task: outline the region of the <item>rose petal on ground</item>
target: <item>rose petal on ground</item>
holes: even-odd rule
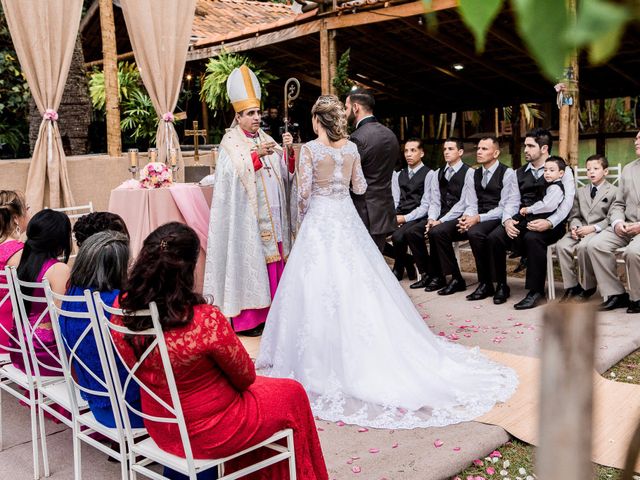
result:
[[[349,465],[350,465],[354,462],[352,461],[354,460],[350,459],[345,462]]]
[[[434,446],[437,448],[439,448],[444,445],[444,442],[439,439],[436,439],[434,442]]]
[[[357,430],[360,433],[368,432],[369,431],[368,428],[362,427]]]
[[[345,424],[343,421],[340,421],[336,422],[336,424],[338,427],[342,427],[346,425]]]
[[[461,447],[454,447],[452,450],[457,452],[461,450]]]
[[[492,467],[487,467],[486,469],[486,473],[489,475],[494,475],[495,473],[495,469]]]
[[[357,474],[361,472],[361,467],[359,466],[353,466],[352,469],[351,469],[354,474]]]
[[[320,427],[317,427],[317,430],[320,431],[324,431],[324,428]]]
[[[370,448],[368,453],[375,454],[380,452],[380,449],[378,448]]]
[[[474,460],[473,459],[473,464],[476,466],[483,466],[484,464],[482,460],[478,459]]]
[[[399,444],[397,443],[393,443],[391,448],[397,448]]]
[[[491,458],[495,458],[493,457],[500,458],[502,457],[501,453],[497,450],[494,450],[489,456]]]
[[[357,460],[361,458],[358,456],[352,456],[351,459],[353,460]]]

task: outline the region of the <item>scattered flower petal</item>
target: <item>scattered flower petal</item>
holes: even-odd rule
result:
[[[362,427],[357,430],[360,433],[368,432],[369,431],[368,428]]]
[[[394,449],[398,447],[399,444],[398,443],[394,443],[391,448],[395,448]]]
[[[368,453],[375,454],[380,452],[380,449],[378,448],[370,448]]]
[[[527,473],[525,468],[521,467],[520,469],[519,467],[518,473],[522,475],[526,475],[526,473]]]
[[[503,466],[505,469],[509,467],[510,466],[510,462],[509,460],[505,460],[503,463]]]
[[[342,427],[346,425],[345,424],[343,421],[340,421],[336,422],[336,424],[338,427]]]
[[[497,450],[495,450],[488,456],[491,458],[500,458],[502,457],[501,453]]]
[[[458,452],[461,451],[461,447],[455,447],[451,450]]]
[[[353,473],[357,474],[361,472],[361,467],[359,466],[353,466],[351,470],[352,470]]]
[[[434,442],[434,446],[437,448],[439,448],[444,445],[444,442],[439,439],[436,439]]]
[[[489,475],[494,475],[495,473],[495,469],[492,467],[487,467],[486,469],[486,473]]]
[[[478,459],[474,460],[473,459],[473,464],[476,466],[483,466],[484,464],[482,460]]]

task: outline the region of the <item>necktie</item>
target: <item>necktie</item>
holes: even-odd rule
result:
[[[411,180],[414,174],[414,171],[409,169],[408,172],[408,176],[409,180]]]
[[[453,174],[453,171],[452,167],[447,167],[445,170],[445,178],[448,182],[450,180]]]
[[[590,195],[591,199],[594,199],[597,193],[597,188],[595,185],[591,187],[591,190]]]
[[[485,169],[483,169],[483,177],[481,182],[481,186],[485,189],[488,183],[489,170]]]

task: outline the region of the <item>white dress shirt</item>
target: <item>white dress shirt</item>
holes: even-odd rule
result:
[[[503,185],[498,206],[485,213],[479,214],[480,218],[480,222],[492,220],[501,220],[506,209],[510,211],[515,210],[519,207],[520,199],[516,175],[514,169],[508,168],[504,173],[502,181]],[[474,188],[469,191],[466,207],[463,215],[468,216],[474,216],[478,215],[478,201],[474,183]],[[496,162],[489,170],[487,182],[489,182],[500,163]]]
[[[553,183],[546,188],[544,197],[527,208],[527,213],[535,215],[538,214],[555,212],[564,198],[564,194],[562,189],[558,184]]]
[[[396,209],[400,201],[401,193],[399,183],[399,176],[402,170],[400,171],[394,171],[392,177],[392,182],[391,186],[392,190],[392,194],[394,201],[394,206]],[[410,180],[424,165],[421,161],[414,169],[407,167],[407,170]]]
[[[431,186],[432,180],[435,176],[436,171],[431,170],[426,174],[424,182],[424,191],[419,206],[404,216],[406,222],[420,219],[426,216],[428,212],[431,202]]]
[[[468,191],[474,188],[474,184],[473,177],[475,170],[471,168],[466,171],[463,187],[460,198],[444,216],[440,217],[441,207],[441,202],[439,184],[438,178],[440,169],[436,170],[432,177],[431,186],[431,203],[428,210],[428,218],[443,222],[456,219],[464,213],[466,205],[466,199],[469,195]],[[464,162],[460,161],[453,166],[448,165],[441,168],[445,169],[449,166],[453,169],[452,178],[462,167]]]

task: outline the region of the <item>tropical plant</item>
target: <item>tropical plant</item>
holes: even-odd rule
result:
[[[130,95],[128,100],[122,104],[123,110],[123,118],[121,121],[121,127],[123,131],[128,131],[133,130],[131,135],[135,142],[140,139],[148,139],[154,144],[159,120],[152,102],[148,94],[140,90],[134,90]]]
[[[544,112],[540,109],[538,104],[534,103],[525,103],[520,105],[520,115],[523,120],[525,129],[529,130],[533,128],[535,119],[544,119]],[[503,108],[503,110],[505,121],[513,123],[512,120],[512,109],[511,105]]]
[[[349,92],[354,84],[348,77],[348,72],[350,60],[350,47],[340,56],[336,70],[336,74],[332,81],[333,86],[336,90],[336,94],[340,97],[346,96]]]
[[[123,62],[119,62],[118,67],[118,91],[120,103],[129,99],[134,92],[144,90],[141,80],[140,74],[135,63]],[[92,103],[94,108],[104,112],[106,103],[106,94],[104,72],[96,68],[91,74],[89,80],[89,90]]]
[[[278,78],[264,70],[264,64],[260,63],[255,63],[248,57],[244,55],[239,55],[223,51],[216,57],[210,58],[207,64],[205,77],[200,93],[200,99],[204,101],[214,111],[214,115],[220,110],[225,111],[230,103],[226,89],[226,82],[229,76],[234,69],[244,65],[251,69],[256,75],[261,86],[263,102],[267,94],[265,87],[271,82]]]
[[[511,9],[515,18],[519,33],[531,54],[549,80],[556,81],[560,78],[570,55],[584,49],[588,50],[589,60],[595,64],[602,64],[612,56],[618,49],[621,38],[628,23],[640,17],[640,10],[637,0],[510,0]],[[491,25],[507,0],[459,0],[459,12],[463,20],[475,37],[477,50],[483,52],[487,33]],[[429,8],[433,0],[423,0]]]

